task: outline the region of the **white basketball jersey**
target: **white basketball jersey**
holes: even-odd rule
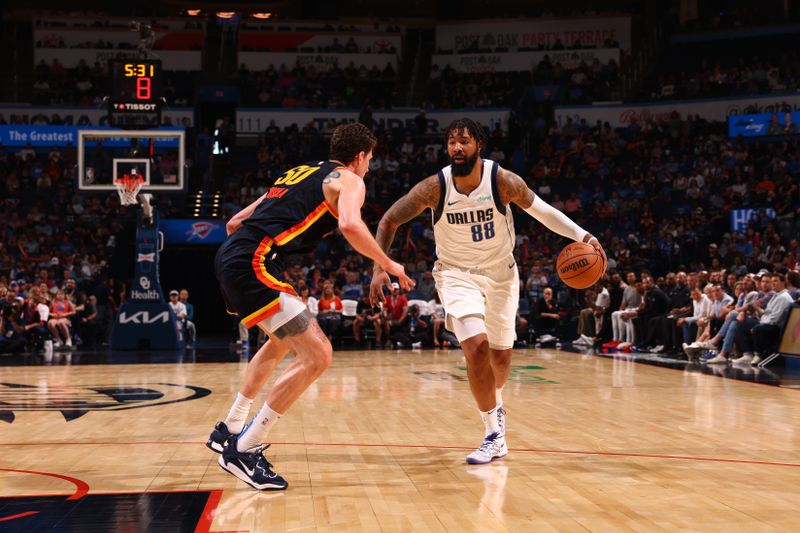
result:
[[[455,188],[451,166],[444,167],[438,174],[441,192],[439,204],[433,214],[433,227],[438,259],[446,263],[466,269],[482,268],[506,259],[513,251],[515,243],[515,234],[510,206],[501,205],[497,185],[497,174],[499,165],[495,162],[484,158],[483,161],[480,185],[468,195],[463,194]]]

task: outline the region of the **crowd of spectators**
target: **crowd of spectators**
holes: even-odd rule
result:
[[[441,69],[435,64],[431,69],[426,92],[429,104],[435,108],[483,108],[502,107],[517,108],[533,86],[546,87],[552,93],[549,99],[563,103],[578,104],[620,99],[620,73],[618,61],[611,59],[605,65],[596,57],[591,63],[581,62],[573,68],[566,68],[559,62],[554,62],[546,56],[529,71],[464,73],[456,71],[448,65]]]
[[[768,143],[726,138],[724,123],[711,123],[697,117],[674,117],[664,122],[632,123],[623,128],[568,120],[563,126],[553,125],[528,154],[509,141],[508,133],[499,128],[489,133],[489,145],[484,154],[521,175],[539,195],[600,237],[609,256],[609,272],[650,272],[657,282],[671,272],[731,272],[740,277],[761,271],[782,272],[800,269],[800,248],[797,241],[800,171],[796,140],[787,138]],[[378,142],[368,178],[364,218],[372,228],[394,200],[447,162],[441,139],[414,128],[387,131],[377,127]],[[523,214],[516,217],[517,245],[516,252],[521,278],[521,316],[539,333],[540,314],[558,315],[560,325],[565,317],[578,317],[586,297],[558,282],[553,259],[566,242]],[[336,124],[328,124],[320,131],[311,124],[282,130],[272,123],[259,139],[254,170],[234,175],[224,191],[226,217],[257,198],[283,169],[297,161],[324,157],[325,138]],[[301,286],[307,286],[310,297],[318,298],[326,282],[340,298],[357,301],[369,280],[371,266],[351,250],[339,235],[327,238],[315,253],[299,259],[288,275]],[[394,253],[420,285],[407,299],[430,302],[432,293],[416,294],[433,288],[424,282],[433,262],[434,248],[430,218],[422,216],[405,227],[394,244]],[[754,209],[760,213],[738,231],[730,230],[730,209]],[[767,214],[762,208],[774,208],[774,217]]]
[[[710,364],[726,364],[731,361],[737,364],[754,365],[775,352],[791,305],[800,303],[800,272],[780,265],[773,272],[763,269],[755,273],[741,274],[732,269],[692,272],[670,272],[656,279],[648,272],[642,273],[640,279],[635,272],[627,272],[625,279],[616,271],[585,293],[585,306],[578,315],[577,337],[571,344],[591,346],[606,341],[601,347],[606,351],[657,353],[669,357]],[[565,317],[557,325],[566,336],[569,317]]]
[[[795,50],[776,58],[738,57],[732,61],[713,61],[703,60],[695,68],[685,63],[678,70],[662,69],[653,80],[645,84],[639,97],[646,100],[750,96],[774,93],[796,93],[800,87],[800,60]]]
[[[318,108],[333,109],[360,109],[365,102],[371,101],[381,108],[391,108],[398,98],[397,89],[397,72],[390,61],[382,68],[375,66],[368,68],[363,65],[358,65],[344,58],[342,65],[323,63],[292,67],[284,65],[277,66],[271,65],[266,70],[256,71],[247,69],[243,64],[237,73],[242,93],[242,103],[247,106],[292,109],[314,109]]]
[[[771,272],[796,271],[800,257],[797,240],[800,172],[797,140],[790,136],[759,143],[727,138],[724,124],[675,115],[662,122],[631,123],[621,128],[568,119],[564,124],[537,128],[531,150],[523,151],[516,137],[499,127],[490,131],[485,155],[524,177],[536,193],[599,237],[609,256],[609,272],[650,272],[656,281],[670,272],[730,272],[740,277],[766,269]],[[20,150],[3,149],[0,168],[0,282],[9,289],[13,280],[35,286],[44,275],[58,289],[74,278],[78,288],[108,307],[110,317],[125,295],[124,284],[110,279],[121,224],[116,199],[82,198],[73,191],[74,150],[60,149],[39,152],[27,148]],[[335,299],[359,301],[372,268],[336,234],[323,241],[315,253],[294,259],[289,275],[299,287],[308,286],[308,296],[320,300],[327,282],[331,287],[319,312],[331,337],[364,339],[353,327],[381,330],[380,341],[434,344],[445,340],[437,319],[431,280],[426,278],[432,265],[434,249],[430,218],[423,216],[403,228],[393,250],[419,284],[407,300],[419,300],[414,332],[391,329],[414,313],[393,317],[371,314],[362,304],[362,320],[336,320],[336,313],[350,317]],[[373,229],[383,212],[415,183],[448,164],[442,138],[429,128],[423,112],[412,122],[388,130],[372,120],[370,107],[365,106],[359,119],[374,128],[378,140],[368,178],[364,218]],[[233,147],[238,162],[226,178],[222,197],[226,218],[261,195],[281,172],[299,162],[326,157],[327,138],[337,124],[330,122],[318,129],[314,123],[284,128],[269,124],[252,149]],[[561,324],[565,316],[579,318],[586,297],[558,282],[553,259],[566,242],[523,214],[517,213],[517,258],[523,282],[521,316],[536,331],[541,318]],[[754,209],[760,213],[737,231],[730,230],[730,209]],[[588,337],[593,319],[586,312],[579,326]],[[598,308],[598,295],[589,299]]]
[[[579,39],[566,44],[558,37],[554,41],[544,40],[535,46],[529,46],[515,47],[513,51],[506,47],[491,47],[491,43],[483,43],[478,40],[473,40],[471,46],[459,48],[458,50],[446,49],[441,48],[437,49],[437,54],[451,54],[455,53],[462,54],[485,53],[506,53],[511,52],[550,51],[581,50],[604,48],[610,49],[619,48],[620,44],[614,38],[608,37],[599,46],[592,43],[584,43]]]
[[[282,50],[285,52],[320,53],[331,54],[398,54],[398,49],[388,41],[379,41],[371,46],[359,46],[354,37],[350,36],[342,43],[338,37],[333,37],[330,44],[314,46],[288,47]],[[261,47],[241,45],[240,51],[274,51],[272,47]]]

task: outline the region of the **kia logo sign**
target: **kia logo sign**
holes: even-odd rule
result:
[[[142,324],[165,323],[169,322],[169,311],[164,311],[151,317],[148,311],[140,311],[130,315],[123,311],[119,314],[119,324],[126,324],[130,323],[137,324]]]

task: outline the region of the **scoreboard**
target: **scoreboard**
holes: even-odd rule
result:
[[[152,128],[160,126],[161,120],[161,76],[161,70],[162,64],[160,60],[126,59],[111,59],[109,63],[109,72],[111,79],[111,92],[109,100],[109,124],[113,127],[133,129],[140,128]]]

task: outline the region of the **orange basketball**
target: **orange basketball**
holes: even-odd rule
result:
[[[604,273],[606,268],[606,262],[602,254],[598,253],[594,247],[588,244],[580,242],[573,242],[564,248],[558,256],[556,266],[559,277],[564,283],[573,288],[584,289],[594,285]]]

